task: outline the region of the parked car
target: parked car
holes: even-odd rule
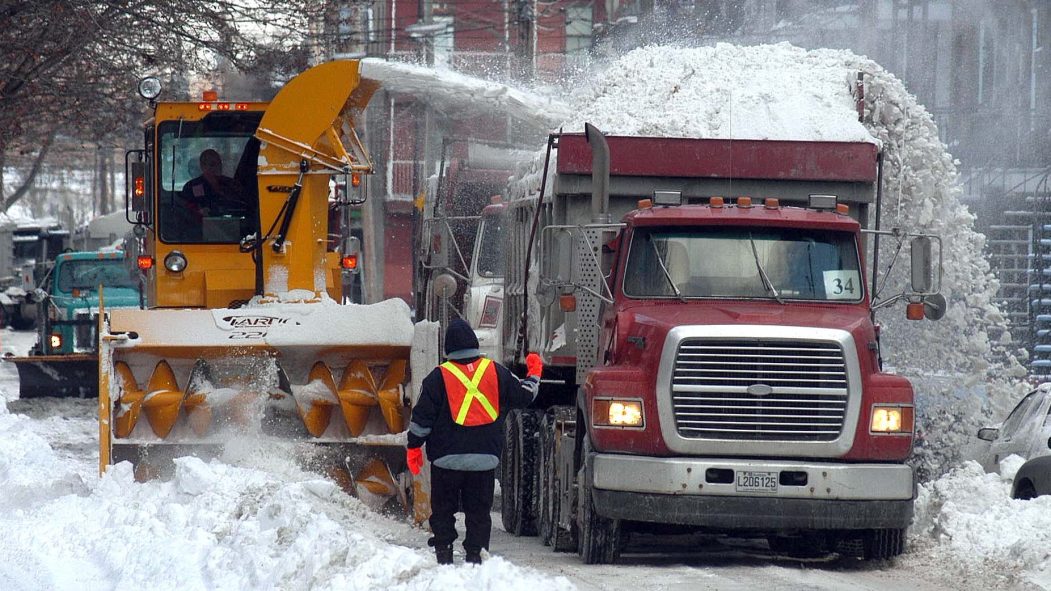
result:
[[[1044,455],[1027,460],[1019,469],[1014,479],[1012,489],[1012,498],[1026,500],[1034,498],[1038,496],[1051,494],[1051,455]]]
[[[1051,454],[1051,417],[1048,412],[1051,408],[1051,383],[1044,383],[1026,395],[1016,406],[999,426],[990,426],[980,429],[977,434],[977,438],[990,442],[989,450],[981,459],[982,466],[988,471],[998,471],[1000,461],[1013,454],[1028,459]]]

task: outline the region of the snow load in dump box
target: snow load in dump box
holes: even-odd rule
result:
[[[718,43],[715,47],[683,48],[651,46],[629,52],[569,97],[572,116],[560,126],[567,132],[583,131],[584,122],[590,122],[608,135],[726,139],[759,139],[808,141],[877,142],[859,119],[851,90],[859,68],[845,60],[842,51],[809,51],[786,44],[745,47]]]

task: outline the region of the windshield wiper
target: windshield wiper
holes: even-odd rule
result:
[[[666,279],[673,290],[678,299],[684,303],[687,301],[673,281],[656,244],[650,237],[646,237],[653,249],[654,253]]]
[[[749,238],[755,262],[761,279],[765,287],[780,304],[784,305],[785,301],[781,298],[779,293],[767,275],[761,263],[754,240],[751,233],[749,233]]]

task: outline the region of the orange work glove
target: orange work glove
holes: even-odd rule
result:
[[[530,377],[535,377],[540,378],[543,370],[543,362],[540,356],[536,352],[531,352],[526,356],[527,376]]]
[[[414,476],[419,474],[424,462],[423,451],[421,446],[416,448],[407,448],[406,455],[407,464],[410,471]]]

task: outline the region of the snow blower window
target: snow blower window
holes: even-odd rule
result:
[[[158,220],[161,240],[167,243],[238,243],[241,237],[256,231],[257,199],[256,172],[259,142],[252,138],[262,113],[215,113],[200,121],[165,121],[159,127],[159,156],[158,161],[160,185]]]
[[[853,234],[843,232],[784,228],[754,229],[722,227],[700,230],[663,229],[637,229],[632,239],[624,283],[624,293],[630,297],[657,298],[763,298],[787,300],[823,300],[856,302],[862,299],[864,292],[859,266],[859,258]]]
[[[57,288],[59,292],[70,293],[75,289],[80,290],[96,290],[100,284],[107,288],[128,288],[137,289],[138,284],[129,271],[123,259],[68,261],[61,264],[57,281]]]

